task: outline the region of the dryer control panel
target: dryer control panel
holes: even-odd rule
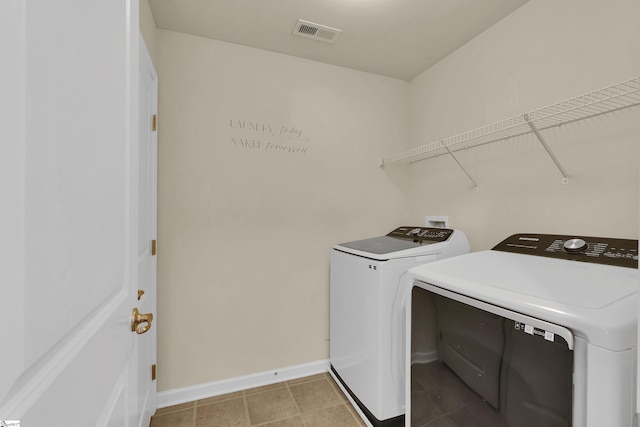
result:
[[[387,236],[407,240],[413,241],[417,243],[435,243],[447,241],[455,230],[450,229],[426,227],[407,226],[399,227],[387,234]]]
[[[561,235],[543,234],[516,234],[509,237],[494,247],[493,250],[569,260],[602,264],[621,267],[638,268],[638,240],[595,237]]]

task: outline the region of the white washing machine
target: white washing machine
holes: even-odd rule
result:
[[[411,289],[407,304],[406,392],[408,425],[420,426],[430,423],[447,422],[462,416],[472,425],[519,426],[632,427],[635,412],[637,325],[639,277],[638,276],[638,240],[535,234],[515,234],[491,249],[412,268],[405,279]],[[444,397],[457,400],[446,414],[434,399]],[[432,361],[423,355],[432,353]]]
[[[405,321],[404,306],[406,289],[398,288],[402,276],[412,267],[428,262],[470,252],[466,236],[460,231],[449,229],[421,227],[399,227],[385,236],[335,245],[331,252],[330,271],[330,350],[331,374],[349,398],[364,421],[375,426],[404,426],[404,351]]]

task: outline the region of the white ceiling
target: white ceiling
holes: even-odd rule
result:
[[[148,0],[158,28],[170,30],[263,49],[405,80],[410,80],[524,4],[529,0]],[[334,45],[293,36],[292,31],[299,18],[319,24],[344,30]]]

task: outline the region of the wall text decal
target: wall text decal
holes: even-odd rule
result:
[[[243,120],[239,120],[229,119],[229,128],[233,130],[235,135],[230,136],[230,141],[235,147],[248,149],[296,154],[307,154],[309,150],[308,144],[311,139],[305,135],[302,129],[292,126],[274,126],[268,123]]]

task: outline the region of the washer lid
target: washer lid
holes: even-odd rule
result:
[[[338,244],[333,248],[358,255],[380,259],[387,259],[420,255],[441,252],[441,246],[433,247],[434,244],[448,241],[455,230],[436,228],[403,226],[395,229],[385,236],[377,237],[361,240]]]
[[[381,236],[362,240],[344,243],[337,245],[343,248],[374,254],[386,254],[419,247],[422,246],[422,242],[415,242],[411,240],[404,240],[386,236]],[[428,242],[425,244],[431,244],[435,242]]]

